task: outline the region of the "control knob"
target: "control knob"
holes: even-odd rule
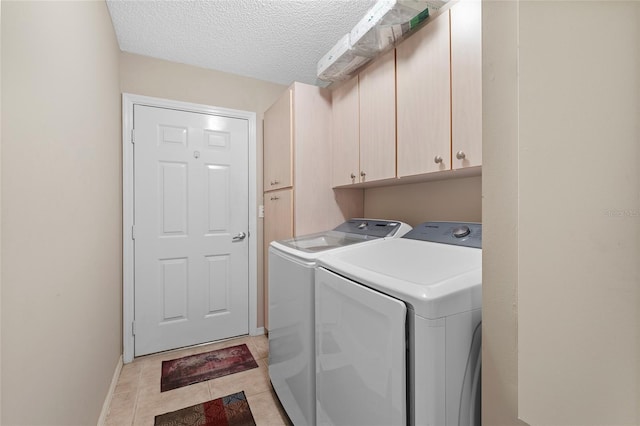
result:
[[[456,238],[462,238],[468,236],[471,232],[469,227],[465,225],[463,225],[457,227],[453,229],[453,236]]]

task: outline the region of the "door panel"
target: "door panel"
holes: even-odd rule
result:
[[[158,164],[159,174],[159,186],[158,209],[161,219],[161,229],[159,234],[164,236],[175,235],[187,235],[187,165],[183,163],[162,162]]]
[[[135,105],[134,110],[134,123],[136,142],[134,146],[135,300],[135,356],[231,337],[248,333],[248,242],[245,238],[234,241],[234,235],[248,231],[248,120]]]

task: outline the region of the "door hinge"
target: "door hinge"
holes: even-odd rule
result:
[[[132,226],[131,231],[131,236],[132,240],[135,240],[136,235],[135,232],[135,226],[136,225]]]
[[[131,143],[134,144],[135,144],[135,129],[131,129]]]
[[[134,320],[132,323],[132,335],[136,336],[136,323]]]

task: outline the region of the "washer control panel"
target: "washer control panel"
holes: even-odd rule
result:
[[[418,225],[402,237],[410,239],[469,247],[478,248],[482,248],[482,226],[480,223],[458,222],[425,222]]]
[[[401,226],[403,222],[360,218],[354,218],[345,222],[334,229],[336,231],[353,234],[364,235],[383,238],[384,237],[393,236]]]

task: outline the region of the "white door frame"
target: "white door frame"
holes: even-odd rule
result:
[[[132,361],[134,357],[134,339],[133,330],[134,308],[134,243],[132,237],[132,232],[134,221],[134,178],[133,169],[134,165],[132,136],[133,124],[133,105],[140,105],[173,109],[190,112],[219,115],[227,117],[244,119],[248,120],[249,140],[248,154],[249,158],[248,168],[249,180],[249,301],[249,335],[259,335],[264,333],[263,328],[257,328],[257,225],[256,192],[257,188],[256,175],[256,112],[251,112],[144,96],[127,93],[123,93],[122,104],[123,122],[122,126],[123,134],[123,241],[123,362],[127,363]]]

